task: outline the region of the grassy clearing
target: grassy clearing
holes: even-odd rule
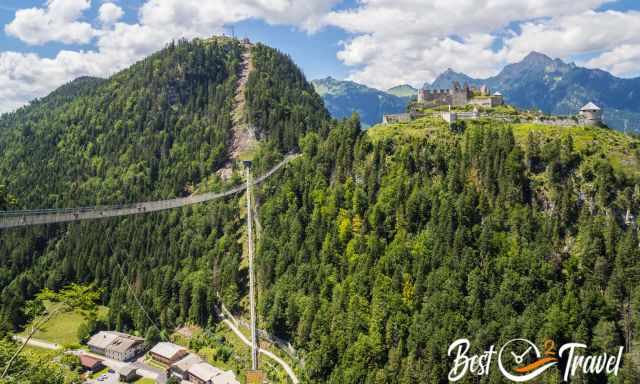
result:
[[[525,145],[530,132],[543,134],[547,141],[556,138],[564,138],[571,135],[574,143],[575,150],[584,154],[588,157],[608,159],[614,169],[621,171],[629,176],[640,176],[640,140],[632,136],[610,129],[585,126],[565,127],[537,124],[525,124],[513,124],[514,135],[518,144]]]
[[[372,127],[367,130],[367,134],[373,142],[376,142],[385,139],[416,138],[424,138],[436,132],[448,131],[448,124],[441,119],[429,117],[425,117],[406,123],[382,124]]]
[[[153,359],[150,355],[151,354],[147,354],[146,356],[145,354],[145,363],[152,367],[157,368],[164,371],[165,370],[168,368],[167,366]]]
[[[255,157],[258,151],[258,143],[254,141],[254,142],[249,143],[246,148],[241,151],[238,155],[238,159],[242,161],[252,161]]]
[[[61,352],[29,345],[28,345],[23,348],[23,353],[42,358],[47,359],[52,359],[56,356],[58,356]]]
[[[73,312],[61,313],[55,316],[41,329],[34,334],[33,338],[65,346],[70,345],[79,344],[78,329],[83,322],[85,322],[85,318],[78,310]],[[108,307],[98,307],[98,317],[103,317],[107,315],[108,311]],[[27,336],[31,326],[30,323],[20,335]],[[45,306],[50,307],[50,303],[45,303]]]
[[[516,141],[521,145],[526,145],[528,135],[532,132],[542,136],[543,140],[550,141],[556,138],[564,138],[571,135],[575,150],[583,155],[583,158],[592,161],[598,158],[607,159],[615,170],[620,171],[630,177],[640,177],[640,139],[611,129],[586,126],[564,127],[551,125],[528,123],[511,124]],[[428,117],[405,123],[378,125],[369,129],[366,133],[374,143],[386,139],[399,140],[406,140],[430,138],[447,139],[453,135],[444,121],[436,118]],[[470,121],[466,123],[475,124]]]

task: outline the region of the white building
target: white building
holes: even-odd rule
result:
[[[196,354],[191,353],[186,356],[182,358],[182,359],[171,365],[170,371],[172,375],[182,380],[188,380],[188,373],[189,369],[195,365],[203,362],[203,360]]]
[[[184,347],[168,342],[160,342],[153,347],[149,352],[152,358],[153,359],[163,364],[170,365],[176,362],[181,359],[189,353]]]
[[[194,364],[188,371],[188,381],[195,384],[241,384],[236,379],[234,373],[231,371],[223,371],[207,363],[201,362],[202,363]]]
[[[121,361],[126,361],[130,360],[139,354],[144,351],[144,339],[142,338],[115,331],[102,331],[91,337],[91,338],[87,344],[90,350],[95,353],[105,356],[108,358]]]

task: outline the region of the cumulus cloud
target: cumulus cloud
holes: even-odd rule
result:
[[[640,63],[640,12],[596,11],[611,0],[359,0],[354,7],[333,10],[339,0],[145,0],[138,10],[136,23],[122,23],[123,9],[113,0],[105,0],[100,3],[96,20],[87,20],[87,12],[91,6],[91,0],[49,0],[41,7],[17,10],[13,21],[5,26],[5,32],[29,44],[56,42],[71,44],[93,43],[90,50],[62,50],[54,58],[44,58],[34,54],[7,52],[0,53],[0,111],[11,110],[33,98],[45,95],[56,87],[81,75],[108,76],[159,49],[172,39],[203,37],[221,33],[225,25],[249,19],[259,19],[271,24],[290,25],[311,34],[328,25],[347,31],[350,37],[341,43],[337,58],[352,69],[350,79],[384,89],[402,83],[421,85],[448,68],[481,77],[493,75],[508,62],[519,60],[532,50],[567,59],[586,52],[591,59],[581,64],[593,67],[602,67],[622,76],[637,74]]]
[[[589,10],[578,14],[557,17],[541,22],[528,22],[521,25],[521,33],[507,40],[505,44],[509,59],[516,60],[533,50],[543,52],[553,56],[564,57],[577,53],[583,53],[609,51],[621,45],[632,43],[640,43],[640,12],[597,12]]]
[[[124,12],[121,7],[113,3],[108,2],[101,5],[99,9],[99,20],[105,25],[110,25],[121,19],[124,14]]]
[[[474,76],[483,77],[495,74],[507,63],[519,60],[534,50],[567,60],[578,54],[602,54],[598,59],[583,64],[594,66],[600,64],[620,75],[630,75],[634,67],[640,65],[631,47],[615,48],[621,44],[640,44],[640,17],[638,12],[604,12],[595,10],[611,0],[585,0],[577,2],[572,0],[455,0],[439,1],[417,0],[362,0],[356,8],[329,12],[322,22],[349,31],[356,36],[343,43],[337,59],[354,68],[349,78],[380,88],[385,88],[402,83],[418,85],[431,80],[449,67]]]
[[[123,9],[109,0],[99,7],[95,26],[81,20],[91,5],[90,0],[49,0],[44,7],[18,10],[13,21],[5,26],[6,33],[30,44],[42,44],[55,41],[66,44],[95,42],[95,48],[88,50],[62,50],[54,58],[44,58],[37,55],[12,52],[0,52],[0,112],[10,111],[37,97],[44,96],[57,87],[82,75],[106,77],[161,48],[172,40],[183,38],[205,37],[222,33],[224,25],[252,18],[262,19],[273,24],[291,24],[309,32],[314,31],[322,25],[322,19],[337,0],[220,0],[212,1],[190,0],[147,0],[139,9],[137,23],[120,22],[123,15]]]
[[[584,63],[586,67],[604,69],[618,76],[636,76],[640,75],[640,44],[624,44],[602,54]]]
[[[420,86],[427,80],[433,79],[440,73],[450,67],[478,76],[487,76],[492,74],[495,69],[502,61],[501,55],[495,53],[490,49],[496,37],[486,34],[472,34],[459,39],[447,38],[413,39],[408,37],[395,39],[391,49],[384,40],[377,39],[375,35],[367,34],[355,38],[345,45],[343,50],[338,53],[338,58],[348,65],[361,66],[351,74],[351,79],[381,89],[386,89],[403,82]]]
[[[159,27],[164,25],[177,26],[185,28],[192,33],[200,33],[209,34],[212,27],[218,27],[222,25],[252,18],[262,19],[271,24],[288,24],[297,26],[309,32],[316,31],[321,25],[324,16],[339,0],[219,0],[213,1],[187,0],[149,0],[141,8],[141,23],[146,25]]]
[[[14,20],[5,26],[5,32],[9,35],[16,37],[29,44],[38,45],[53,41],[68,43],[88,43],[96,34],[90,23],[78,21],[84,11],[91,7],[90,0],[48,0],[46,8],[35,8],[23,9],[16,11]]]

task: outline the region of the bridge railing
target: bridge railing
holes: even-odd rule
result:
[[[204,202],[224,197],[244,191],[247,187],[244,183],[228,190],[219,192],[211,192],[172,199],[136,203],[100,206],[92,206],[73,208],[43,209],[12,211],[0,211],[0,229],[32,225],[56,223],[132,215],[172,209]],[[272,168],[263,175],[255,179],[251,184],[255,185],[262,182],[287,163],[300,155],[291,155],[285,156],[285,159]]]

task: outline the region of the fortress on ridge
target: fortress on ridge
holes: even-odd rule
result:
[[[426,106],[432,107],[444,105],[450,105],[454,107],[460,107],[468,105],[474,105],[488,107],[493,107],[504,104],[503,96],[498,92],[491,94],[489,87],[483,84],[480,88],[469,86],[466,82],[463,87],[458,81],[454,81],[450,89],[435,89],[437,90],[422,89],[418,90],[417,101]]]
[[[540,111],[525,111],[524,115],[518,112],[509,114],[493,111],[492,106],[505,105],[502,96],[499,92],[487,97],[488,89],[484,87],[480,89],[478,97],[475,92],[465,87],[459,92],[461,88],[456,88],[452,90],[432,91],[419,90],[420,104],[427,109],[421,111],[412,106],[408,112],[397,114],[383,114],[382,124],[407,123],[418,118],[429,116],[436,116],[451,124],[461,120],[466,120],[484,118],[491,118],[507,122],[521,122],[525,121],[540,124],[568,127],[580,125],[587,126],[604,126],[603,117],[603,110],[594,103],[590,102],[583,106],[577,115],[569,116],[560,116],[546,115]],[[428,110],[431,107],[438,107],[436,106],[449,105],[449,111]],[[466,106],[474,105],[473,111],[461,109],[453,110],[454,106]]]

